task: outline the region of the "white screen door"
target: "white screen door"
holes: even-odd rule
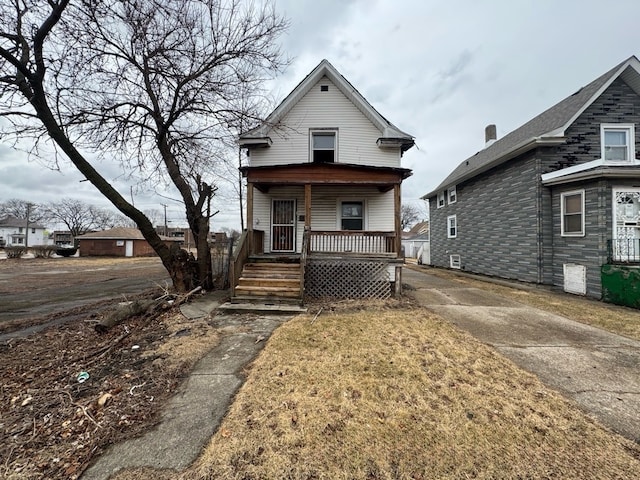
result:
[[[287,200],[275,199],[272,202],[271,240],[272,252],[295,252],[295,221],[296,201],[288,199]]]

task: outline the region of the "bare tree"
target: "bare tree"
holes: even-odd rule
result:
[[[419,221],[421,220],[421,213],[419,209],[415,206],[410,204],[402,204],[401,209],[401,226],[402,230],[407,230]]]
[[[0,219],[9,216],[21,219],[29,219],[30,222],[37,223],[43,223],[48,220],[46,208],[39,204],[29,202],[24,200],[16,199],[10,199],[1,203],[0,204]]]
[[[216,189],[210,172],[216,168],[216,154],[231,135],[230,128],[245,121],[259,121],[258,105],[264,83],[285,65],[275,40],[288,26],[268,2],[253,3],[240,0],[80,0],[72,3],[68,0],[10,0],[0,5],[0,114],[9,120],[8,132],[19,138],[29,136],[37,141],[31,152],[36,154],[47,137],[116,208],[134,222],[162,260],[177,290],[186,291],[196,284],[208,288],[213,287],[208,239],[212,198]],[[150,220],[103,177],[85,152],[102,152],[104,161],[118,159],[124,171],[153,185],[170,185],[178,192],[197,246],[197,269],[192,268],[186,253],[171,250],[156,233]]]
[[[111,228],[109,219],[116,217],[113,213],[85,203],[79,200],[66,198],[58,202],[52,202],[46,206],[48,216],[51,221],[65,225],[71,234],[75,237],[97,229]]]

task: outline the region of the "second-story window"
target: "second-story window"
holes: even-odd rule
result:
[[[314,163],[333,163],[337,161],[337,132],[334,130],[320,130],[311,132],[311,161]]]
[[[601,127],[602,158],[606,161],[613,162],[628,162],[635,159],[634,124],[603,124]]]

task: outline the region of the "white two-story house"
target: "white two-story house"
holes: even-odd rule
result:
[[[44,226],[26,220],[8,216],[0,220],[0,247],[13,246],[24,246],[31,247],[39,245],[45,245],[48,241]]]
[[[401,269],[401,230],[400,226],[401,184],[412,172],[401,167],[402,154],[414,145],[413,137],[390,123],[327,61],[323,60],[284,100],[262,124],[240,136],[239,145],[248,154],[249,164],[241,170],[247,181],[247,228],[235,267],[236,273],[234,291],[237,297],[251,292],[264,294],[246,281],[250,273],[240,274],[240,264],[256,264],[256,260],[281,259],[277,263],[289,263],[289,271],[298,268],[300,277],[289,278],[290,296],[302,299],[303,294],[319,297],[385,297],[399,290]],[[294,279],[299,281],[298,289],[294,288]]]

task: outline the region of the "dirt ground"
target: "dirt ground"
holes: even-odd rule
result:
[[[69,258],[35,259],[0,259],[0,333],[4,333],[24,327],[31,324],[42,324],[57,318],[61,323],[60,312],[75,314],[86,312],[89,305],[116,298],[126,299],[126,297],[151,289],[157,289],[168,284],[169,278],[158,257],[132,258],[69,257]]]
[[[141,295],[159,295],[166,276],[158,258],[130,259],[76,259],[64,259],[0,261],[0,457],[0,478],[17,479],[76,479],[86,469],[92,459],[110,444],[134,435],[153,426],[164,403],[176,390],[197,359],[217,343],[218,335],[207,319],[189,321],[172,308],[153,318],[135,317],[102,334],[95,332],[94,324],[115,302]],[[6,338],[28,328],[27,333],[45,325],[39,333]]]

